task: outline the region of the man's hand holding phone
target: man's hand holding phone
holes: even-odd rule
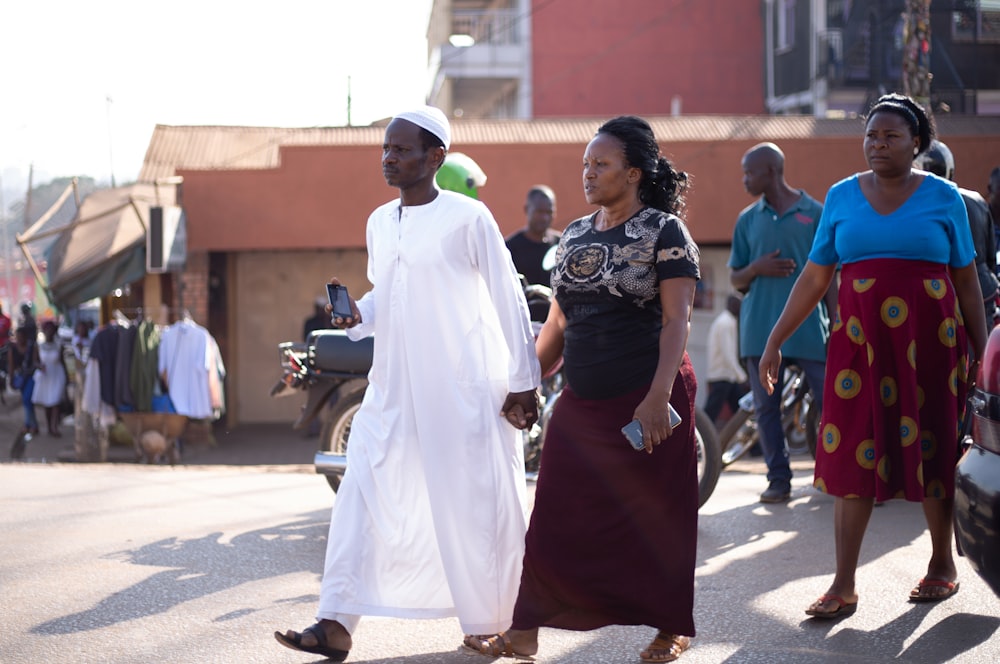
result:
[[[336,328],[349,328],[361,323],[361,317],[353,300],[350,296],[346,287],[340,284],[338,279],[331,279],[327,286],[329,305],[325,308],[331,315],[331,321]]]

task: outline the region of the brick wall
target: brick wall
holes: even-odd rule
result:
[[[203,251],[188,252],[187,260],[184,271],[175,275],[173,299],[171,306],[176,313],[172,320],[178,319],[183,311],[187,310],[194,321],[203,326],[208,326],[208,286],[209,266],[208,253]]]

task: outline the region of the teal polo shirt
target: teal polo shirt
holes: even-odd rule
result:
[[[758,276],[751,283],[741,305],[740,318],[740,357],[758,357],[762,355],[770,332],[781,313],[797,278],[804,268],[811,249],[822,211],[822,205],[802,190],[797,203],[779,217],[763,196],[740,213],[734,231],[729,267],[734,270],[742,269],[761,256],[779,249],[779,257],[795,259],[796,269],[789,277]],[[783,357],[825,361],[828,332],[828,319],[825,303],[821,302],[781,348]]]

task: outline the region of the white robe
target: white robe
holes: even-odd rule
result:
[[[367,225],[368,275],[374,288],[358,301],[363,323],[348,331],[353,340],[375,333],[374,359],[364,400],[353,420],[348,447],[348,467],[333,508],[318,618],[339,620],[352,632],[360,615],[424,618],[458,617],[465,633],[496,633],[509,627],[521,574],[527,507],[520,433],[498,415],[506,393],[535,389],[541,376],[527,307],[514,266],[492,214],[481,202],[444,190],[428,205],[401,208],[398,200],[377,208]]]

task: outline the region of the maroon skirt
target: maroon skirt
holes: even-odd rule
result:
[[[836,316],[829,345],[820,438],[815,466],[815,487],[832,495],[845,497],[904,498],[912,501],[953,496],[958,438],[958,424],[965,402],[968,374],[966,331],[946,265],[895,259],[873,259],[843,266]]]
[[[684,419],[669,438],[654,448],[653,455],[634,450],[620,432],[648,391],[648,386],[619,397],[603,400],[582,400],[567,387],[559,398],[547,430],[532,514],[526,537],[524,568],[512,626],[516,630],[543,626],[574,630],[590,630],[609,625],[647,625],[675,634],[694,636],[693,603],[697,529],[698,489],[694,432],[694,399],[697,381],[686,354],[673,387],[671,403]]]

